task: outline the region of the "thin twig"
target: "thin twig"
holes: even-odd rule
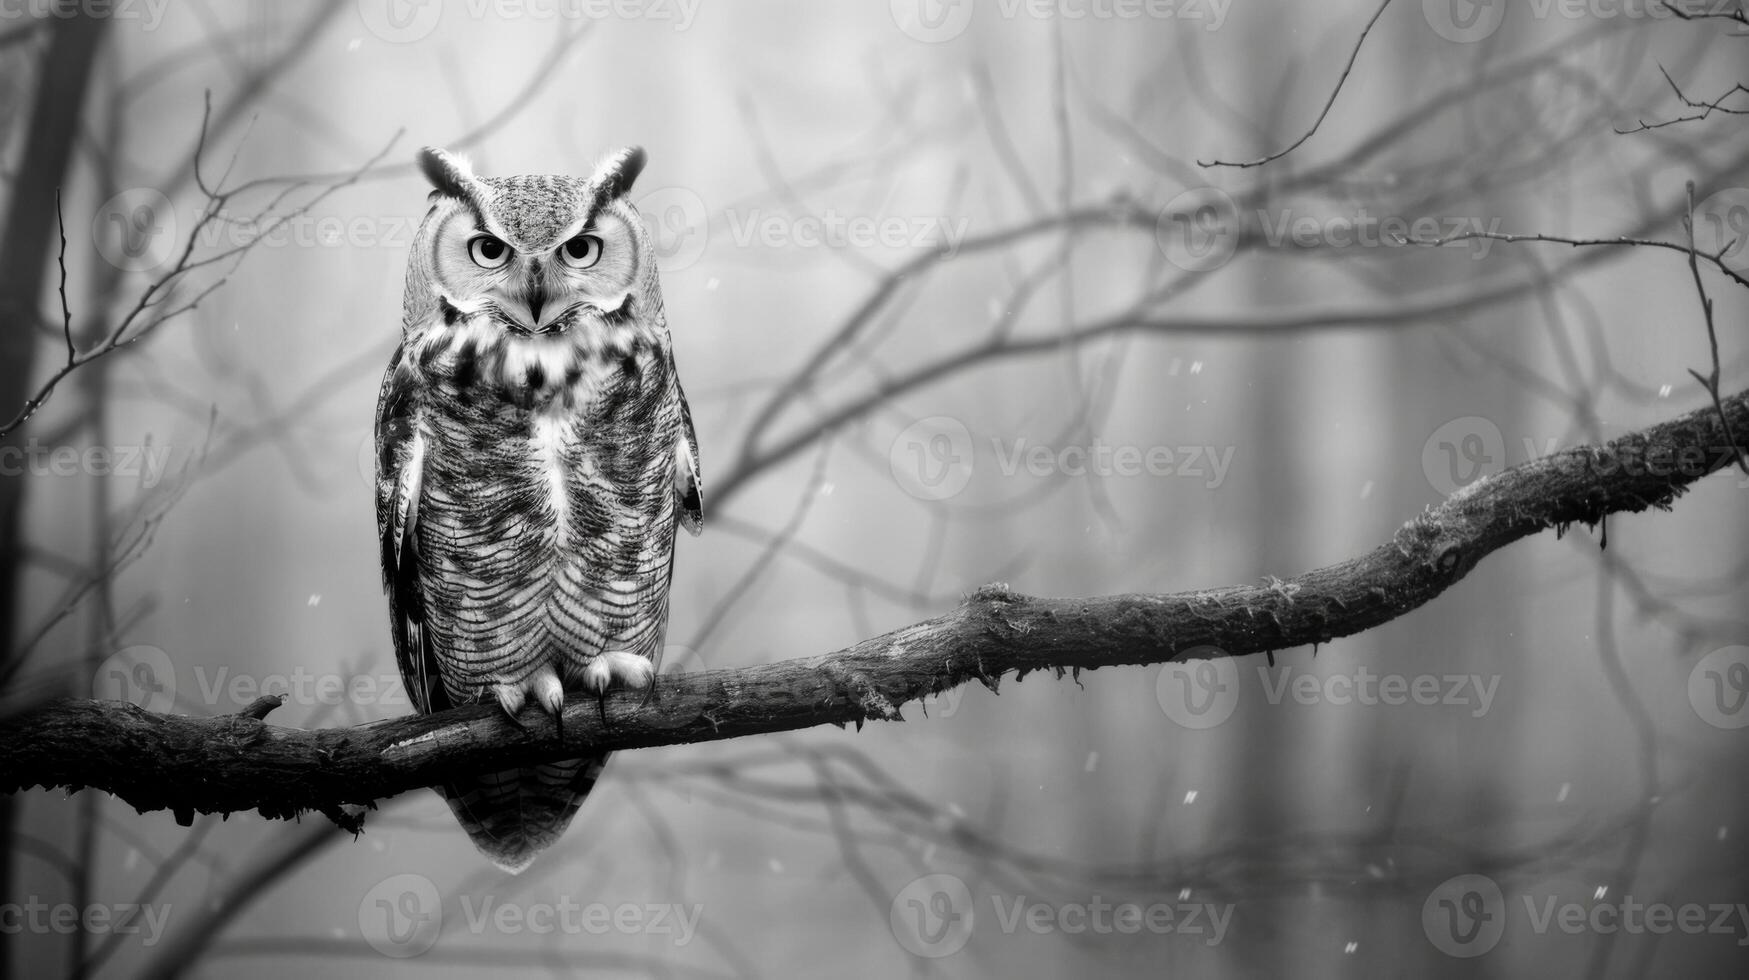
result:
[[[1309,140],[1322,124],[1334,105],[1355,64],[1366,39],[1392,0],[1383,0],[1358,37],[1343,70],[1322,109],[1310,128],[1294,142],[1280,150],[1250,162],[1234,162],[1218,160],[1205,161],[1199,160],[1198,165],[1206,168],[1219,166],[1232,167],[1241,169],[1258,167],[1284,157]]]
[[[67,293],[67,270],[65,259],[67,242],[62,205],[61,189],[56,187],[56,215],[59,238],[59,248],[57,258],[59,270],[59,282],[58,289],[63,321],[63,332],[68,364],[77,361],[77,354],[72,333],[72,318]]]
[[[1731,108],[1721,105],[1725,100],[1740,92],[1749,94],[1749,88],[1739,82],[1711,101],[1699,101],[1689,98],[1665,69],[1660,65],[1659,70],[1676,95],[1687,107],[1702,110],[1698,113],[1678,117],[1654,123],[1639,120],[1633,129],[1615,128],[1618,134],[1625,135],[1662,128],[1688,122],[1704,120],[1716,112],[1728,115],[1749,115],[1749,108]]]
[[[1736,463],[1745,474],[1749,474],[1749,461],[1736,443],[1722,405],[1719,385],[1721,372],[1718,337],[1715,324],[1713,300],[1707,294],[1700,272],[1693,228],[1694,182],[1690,181],[1686,185],[1688,206],[1683,221],[1688,240],[1688,263],[1701,304],[1710,347],[1711,361],[1711,373],[1705,376],[1692,369],[1688,371],[1705,389],[1718,413],[1728,439],[1736,451]]]

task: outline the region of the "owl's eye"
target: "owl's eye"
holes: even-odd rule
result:
[[[598,236],[584,234],[570,239],[561,246],[560,256],[566,266],[576,269],[586,269],[595,265],[600,259],[603,252],[603,242]]]
[[[468,247],[469,257],[479,266],[486,269],[496,269],[505,265],[511,256],[511,250],[505,242],[488,235],[480,235],[470,241]]]

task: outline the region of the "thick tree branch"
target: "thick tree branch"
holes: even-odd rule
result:
[[[953,611],[826,655],[758,666],[663,677],[649,700],[626,694],[568,703],[562,742],[547,719],[531,710],[514,723],[492,704],[337,729],[300,731],[260,721],[272,704],[212,720],[155,714],[123,702],[59,699],[0,723],[0,792],[34,787],[103,788],[143,811],[170,808],[187,821],[195,811],[225,813],[252,810],[283,819],[314,809],[356,827],[340,807],[373,802],[463,773],[576,756],[588,751],[707,741],[875,719],[896,720],[904,703],[977,679],[994,689],[1003,675],[1267,652],[1325,642],[1388,622],[1424,604],[1462,578],[1486,555],[1532,533],[1601,521],[1608,514],[1666,508],[1696,479],[1731,465],[1737,452],[1726,433],[1749,433],[1749,391],[1599,447],[1577,447],[1536,459],[1470,485],[1403,526],[1390,540],[1362,556],[1287,580],[1170,595],[1127,594],[1086,598],[1032,598],[995,585],[979,589]]]

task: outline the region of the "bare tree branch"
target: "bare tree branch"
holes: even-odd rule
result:
[[[1363,556],[1284,580],[1169,595],[1127,594],[1085,598],[1037,598],[992,585],[975,591],[953,612],[869,639],[836,653],[766,665],[663,677],[648,700],[631,695],[568,702],[561,739],[543,716],[514,721],[487,704],[351,727],[311,731],[270,726],[248,712],[208,720],[155,714],[123,702],[58,699],[0,723],[0,791],[12,793],[35,786],[103,789],[143,811],[170,808],[186,823],[197,812],[257,811],[277,819],[317,810],[353,830],[360,825],[342,806],[362,805],[468,773],[566,758],[589,752],[708,741],[874,719],[899,720],[901,704],[978,679],[994,690],[1003,675],[1268,653],[1354,634],[1402,616],[1451,587],[1492,551],[1542,530],[1596,523],[1611,514],[1669,507],[1691,482],[1733,464],[1737,450],[1726,433],[1749,432],[1749,391],[1600,446],[1580,446],[1535,459],[1465,487]]]

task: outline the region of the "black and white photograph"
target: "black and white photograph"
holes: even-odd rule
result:
[[[1749,959],[1749,8],[1735,0],[0,0],[0,980],[610,977],[699,980],[787,978],[1742,977]]]

